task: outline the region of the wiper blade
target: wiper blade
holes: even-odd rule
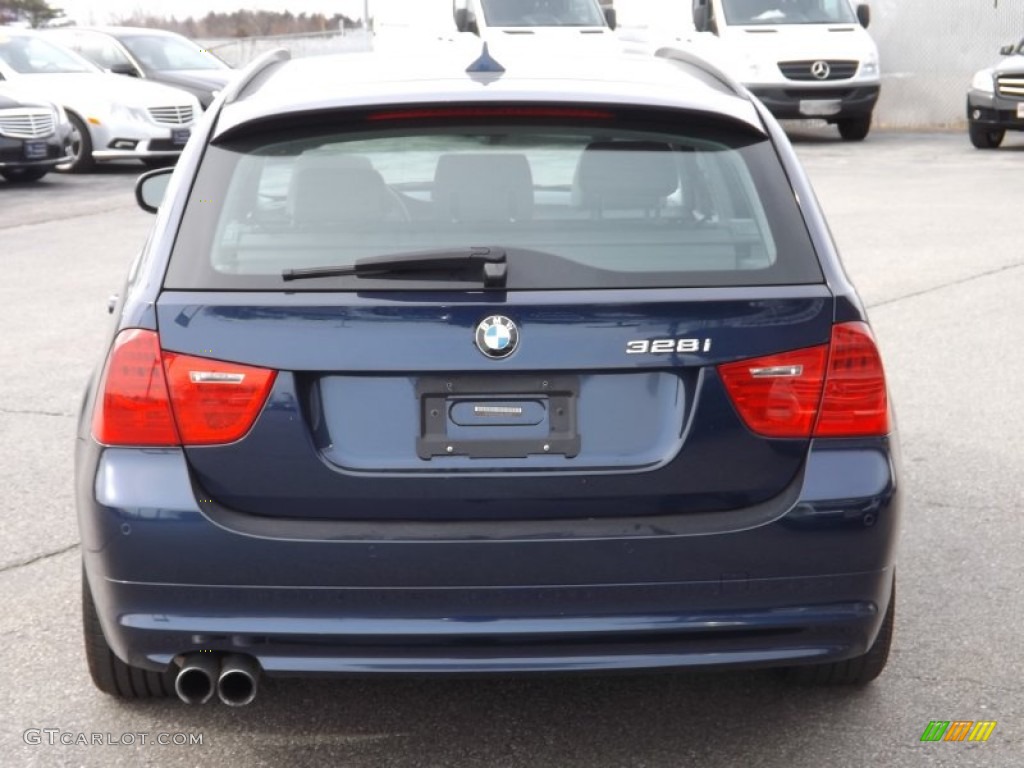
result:
[[[506,251],[484,247],[472,247],[461,249],[448,249],[391,254],[361,259],[350,265],[291,269],[282,271],[282,280],[289,281],[327,277],[346,276],[390,278],[419,273],[454,272],[467,273],[479,272],[484,287],[504,287],[507,279]]]

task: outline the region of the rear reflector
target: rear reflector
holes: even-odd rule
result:
[[[788,438],[877,436],[887,435],[890,428],[884,371],[873,335],[866,323],[854,322],[835,325],[832,330],[830,344],[720,365],[717,370],[740,417],[751,431],[767,437]]]
[[[93,436],[101,444],[141,446],[207,445],[232,442],[244,436],[252,426],[263,407],[276,376],[274,371],[260,368],[161,351],[158,335],[154,331],[131,329],[119,333],[108,358],[93,419]]]
[[[718,371],[741,418],[752,431],[768,437],[791,438],[809,438],[816,418],[822,390],[828,347],[823,345],[758,358],[720,365]]]
[[[825,388],[819,418],[813,434],[820,437],[878,436],[889,434],[891,429],[883,365],[872,332],[865,323],[852,322],[833,326]]]

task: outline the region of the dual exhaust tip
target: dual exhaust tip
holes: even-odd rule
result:
[[[204,704],[211,700],[215,693],[222,702],[229,706],[244,706],[250,704],[256,697],[260,672],[258,663],[251,657],[238,654],[230,654],[222,657],[214,654],[198,653],[185,656],[174,685],[178,697],[187,704]]]

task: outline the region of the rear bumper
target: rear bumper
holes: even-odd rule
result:
[[[241,520],[203,500],[193,487],[183,455],[177,450],[102,449],[85,440],[79,443],[78,502],[85,566],[107,638],[117,655],[132,664],[157,671],[177,654],[202,649],[243,652],[256,657],[267,674],[536,672],[789,664],[844,659],[864,653],[874,639],[889,601],[900,502],[888,440],[834,442],[815,446],[802,476],[770,507],[709,516],[667,515],[658,522],[624,519],[546,523],[487,523],[471,533],[464,524],[380,524],[372,530],[320,521],[311,528],[296,520],[277,520],[243,531]]]
[[[861,85],[824,87],[778,86],[762,86],[752,85],[749,90],[758,97],[776,118],[785,119],[824,119],[831,121],[840,119],[871,116],[880,92],[880,85]],[[829,110],[816,111],[807,104],[830,104]]]

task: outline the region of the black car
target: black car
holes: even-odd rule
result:
[[[229,65],[198,44],[178,34],[156,29],[129,27],[78,27],[51,30],[47,33],[57,42],[73,50],[100,67],[115,73],[152,80],[182,89],[196,96],[204,111],[234,74]]]
[[[995,149],[1001,144],[1007,130],[1024,130],[1024,39],[1018,43],[1005,46],[999,51],[1005,58],[995,66],[978,71],[974,76],[967,98],[967,113],[969,137],[975,147],[981,149]]]
[[[70,154],[71,128],[66,114],[63,109],[50,103],[28,97],[0,82],[0,176],[10,182],[26,182],[39,180],[57,165],[68,160]]]

